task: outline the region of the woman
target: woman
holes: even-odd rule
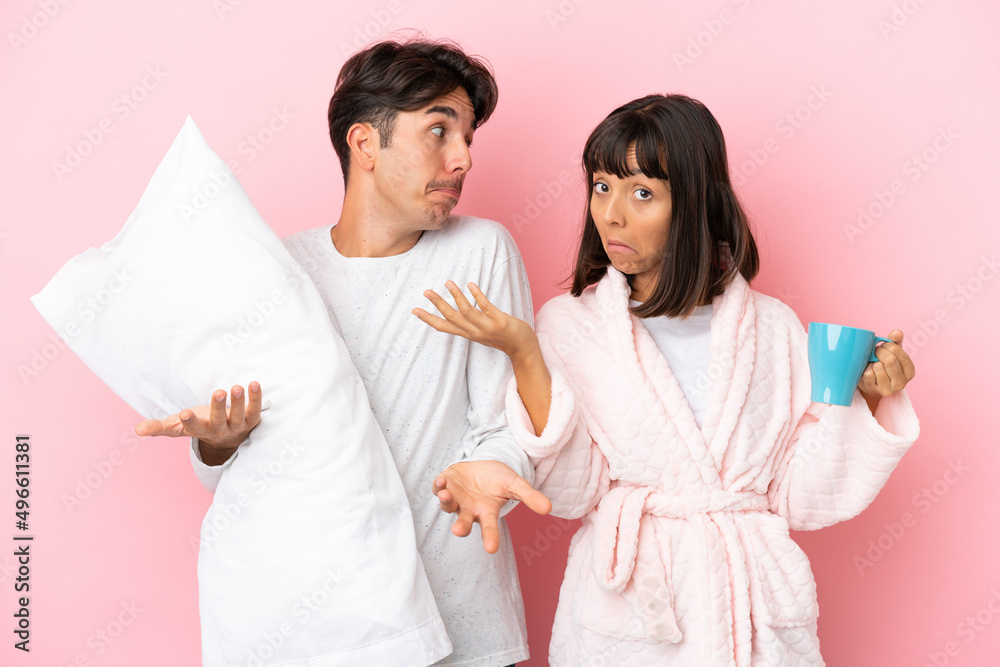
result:
[[[449,282],[457,310],[432,291],[426,293],[445,319],[415,310],[432,327],[506,351],[515,373],[506,398],[511,430],[536,465],[536,486],[552,500],[554,515],[584,520],[572,541],[549,650],[551,665],[821,665],[816,626],[818,611],[814,581],[805,555],[789,537],[788,529],[813,530],[853,517],[870,504],[918,433],[918,422],[903,388],[915,373],[897,329],[876,352],[879,361],[868,365],[850,408],[810,403],[806,335],[795,313],[779,301],[748,288],[759,266],[755,242],[729,179],[724,140],[716,120],[702,104],[685,96],[651,96],[636,100],[612,112],[590,135],[583,156],[590,198],[571,292],[550,300],[537,314],[536,329],[495,309],[471,283],[478,310]]]

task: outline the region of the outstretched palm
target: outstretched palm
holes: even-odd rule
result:
[[[537,345],[534,332],[528,323],[510,315],[495,307],[474,283],[467,284],[479,308],[471,304],[454,282],[448,281],[446,286],[455,299],[457,309],[448,304],[442,297],[432,290],[423,292],[444,317],[435,316],[418,307],[411,311],[421,320],[438,331],[459,336],[499,350],[512,357],[522,350],[531,348],[532,344]]]
[[[457,536],[465,537],[470,534],[474,523],[480,524],[484,548],[489,553],[494,553],[499,549],[500,539],[498,523],[500,510],[509,499],[518,500],[539,514],[548,514],[551,510],[551,501],[501,461],[466,461],[451,465],[434,480],[433,489],[438,498],[443,511],[458,514],[451,531]]]

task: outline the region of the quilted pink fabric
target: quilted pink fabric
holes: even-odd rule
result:
[[[507,414],[515,437],[536,463],[536,485],[552,499],[554,515],[584,520],[572,541],[550,645],[550,665],[596,665],[766,666],[823,665],[816,630],[818,612],[815,585],[807,558],[787,531],[817,529],[855,516],[871,503],[919,432],[918,422],[905,392],[881,400],[874,418],[858,392],[849,408],[810,403],[805,330],[792,310],[776,299],[754,292],[740,276],[713,304],[710,367],[702,384],[709,401],[703,427],[699,430],[679,384],[642,323],[628,312],[629,289],[624,276],[609,266],[608,275],[577,298],[567,294],[552,299],[538,312],[536,327],[553,380],[549,423],[537,438],[512,380],[507,392]]]

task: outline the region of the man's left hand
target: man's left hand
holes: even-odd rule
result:
[[[480,524],[484,548],[489,553],[496,553],[499,548],[500,538],[498,523],[500,510],[507,501],[512,499],[520,501],[539,514],[548,514],[551,510],[551,501],[505,464],[498,461],[466,461],[451,465],[434,480],[433,491],[438,498],[442,511],[459,515],[452,527],[453,534],[463,538],[470,534],[474,523]]]

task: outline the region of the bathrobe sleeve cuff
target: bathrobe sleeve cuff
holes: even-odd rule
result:
[[[547,424],[540,435],[536,435],[534,427],[518,393],[515,379],[511,378],[508,384],[506,395],[506,413],[509,426],[516,442],[532,458],[541,458],[558,453],[569,440],[577,421],[576,403],[574,393],[560,372],[553,370],[551,374],[551,400]]]
[[[855,395],[855,408],[860,407],[863,414],[861,429],[874,440],[880,441],[890,446],[894,445],[906,450],[914,443],[919,435],[919,422],[909,397],[904,390],[890,396],[881,398],[873,416],[859,390]]]

